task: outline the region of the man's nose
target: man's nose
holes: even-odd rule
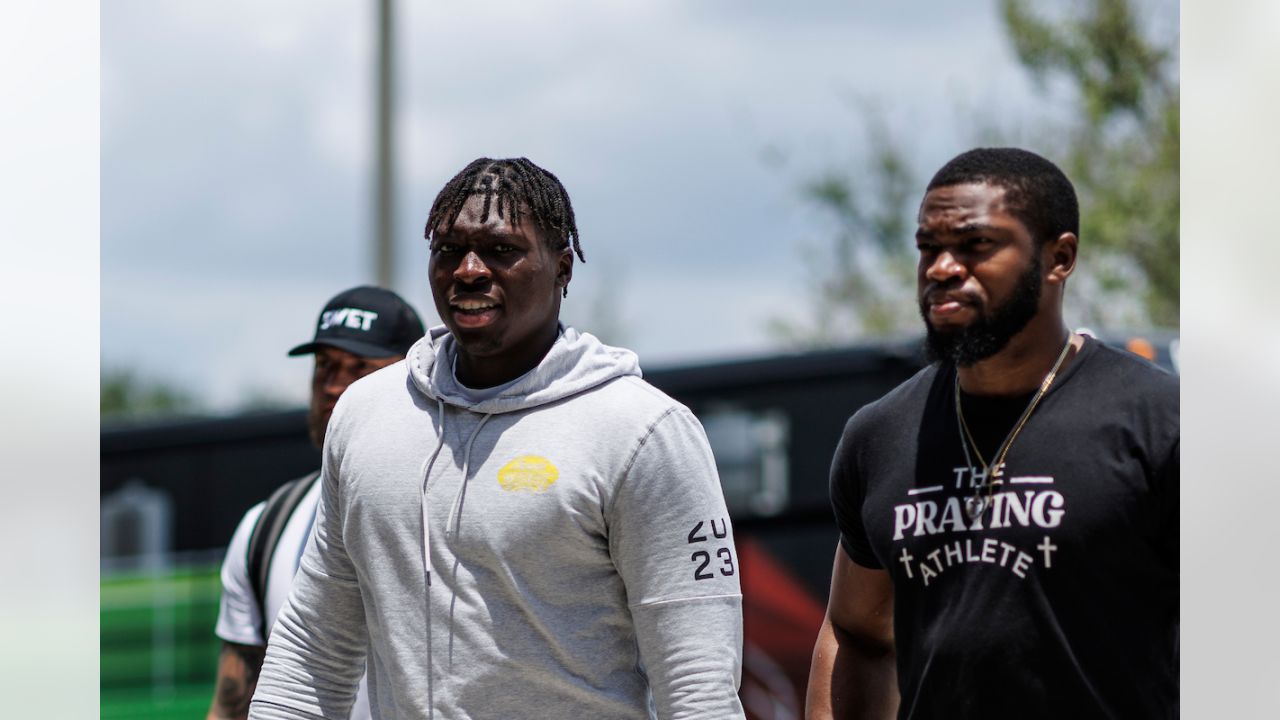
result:
[[[335,398],[341,395],[359,376],[354,369],[344,369],[335,370],[327,376],[323,385],[323,389],[325,393]]]
[[[466,283],[473,283],[491,276],[487,267],[484,263],[474,251],[468,251],[457,268],[454,273],[455,278]]]
[[[950,250],[940,250],[928,265],[925,274],[926,278],[935,283],[942,283],[953,278],[962,277],[965,273],[965,267]]]
[[[324,389],[325,393],[335,398],[341,395],[354,379],[349,373],[335,373],[328,378],[324,385]]]

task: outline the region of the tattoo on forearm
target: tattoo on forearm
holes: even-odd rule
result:
[[[215,717],[242,718],[247,716],[250,701],[257,683],[265,653],[265,647],[224,643],[219,662],[218,682],[215,693],[214,710]]]

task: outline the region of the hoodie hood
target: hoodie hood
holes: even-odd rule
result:
[[[455,339],[443,324],[433,328],[408,351],[407,360],[410,376],[415,387],[431,399],[478,413],[497,414],[522,410],[561,400],[623,376],[641,376],[637,356],[629,350],[605,345],[592,335],[561,325],[559,336],[539,364],[495,397],[477,400],[471,391],[456,380],[453,369],[458,347]]]

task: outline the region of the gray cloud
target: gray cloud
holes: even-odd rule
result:
[[[1035,112],[1033,95],[999,36],[993,4],[820,4],[779,8],[772,3],[590,2],[524,3],[400,3],[398,288],[430,318],[422,223],[437,188],[474,156],[526,155],[560,175],[573,196],[589,262],[579,272],[566,316],[610,290],[607,268],[626,267],[625,297],[616,302],[631,343],[641,355],[669,361],[773,348],[761,315],[800,315],[809,299],[799,245],[823,237],[824,224],[799,201],[796,187],[807,173],[857,157],[863,141],[847,99],[850,94],[881,100],[925,173],[954,153],[964,141],[953,112],[957,99],[1015,117]],[[246,388],[269,387],[300,398],[305,382],[277,358],[333,292],[368,279],[372,11],[339,4],[127,1],[103,5],[102,240],[103,361],[182,380],[220,407],[232,407]],[[762,162],[760,153],[772,145],[789,159],[781,171]]]

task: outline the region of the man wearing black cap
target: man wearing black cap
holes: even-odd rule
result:
[[[223,587],[216,632],[224,642],[220,656],[215,696],[207,718],[245,718],[261,667],[270,629],[288,591],[313,523],[320,494],[318,471],[281,485],[266,502],[257,504],[244,515],[231,540],[221,573]],[[309,437],[318,449],[323,445],[327,425],[337,400],[352,382],[402,359],[411,345],[424,334],[424,326],[413,308],[393,292],[368,285],[344,291],[329,301],[318,318],[314,339],[290,350],[289,356],[315,355],[308,418]],[[370,717],[363,684],[349,717]]]

